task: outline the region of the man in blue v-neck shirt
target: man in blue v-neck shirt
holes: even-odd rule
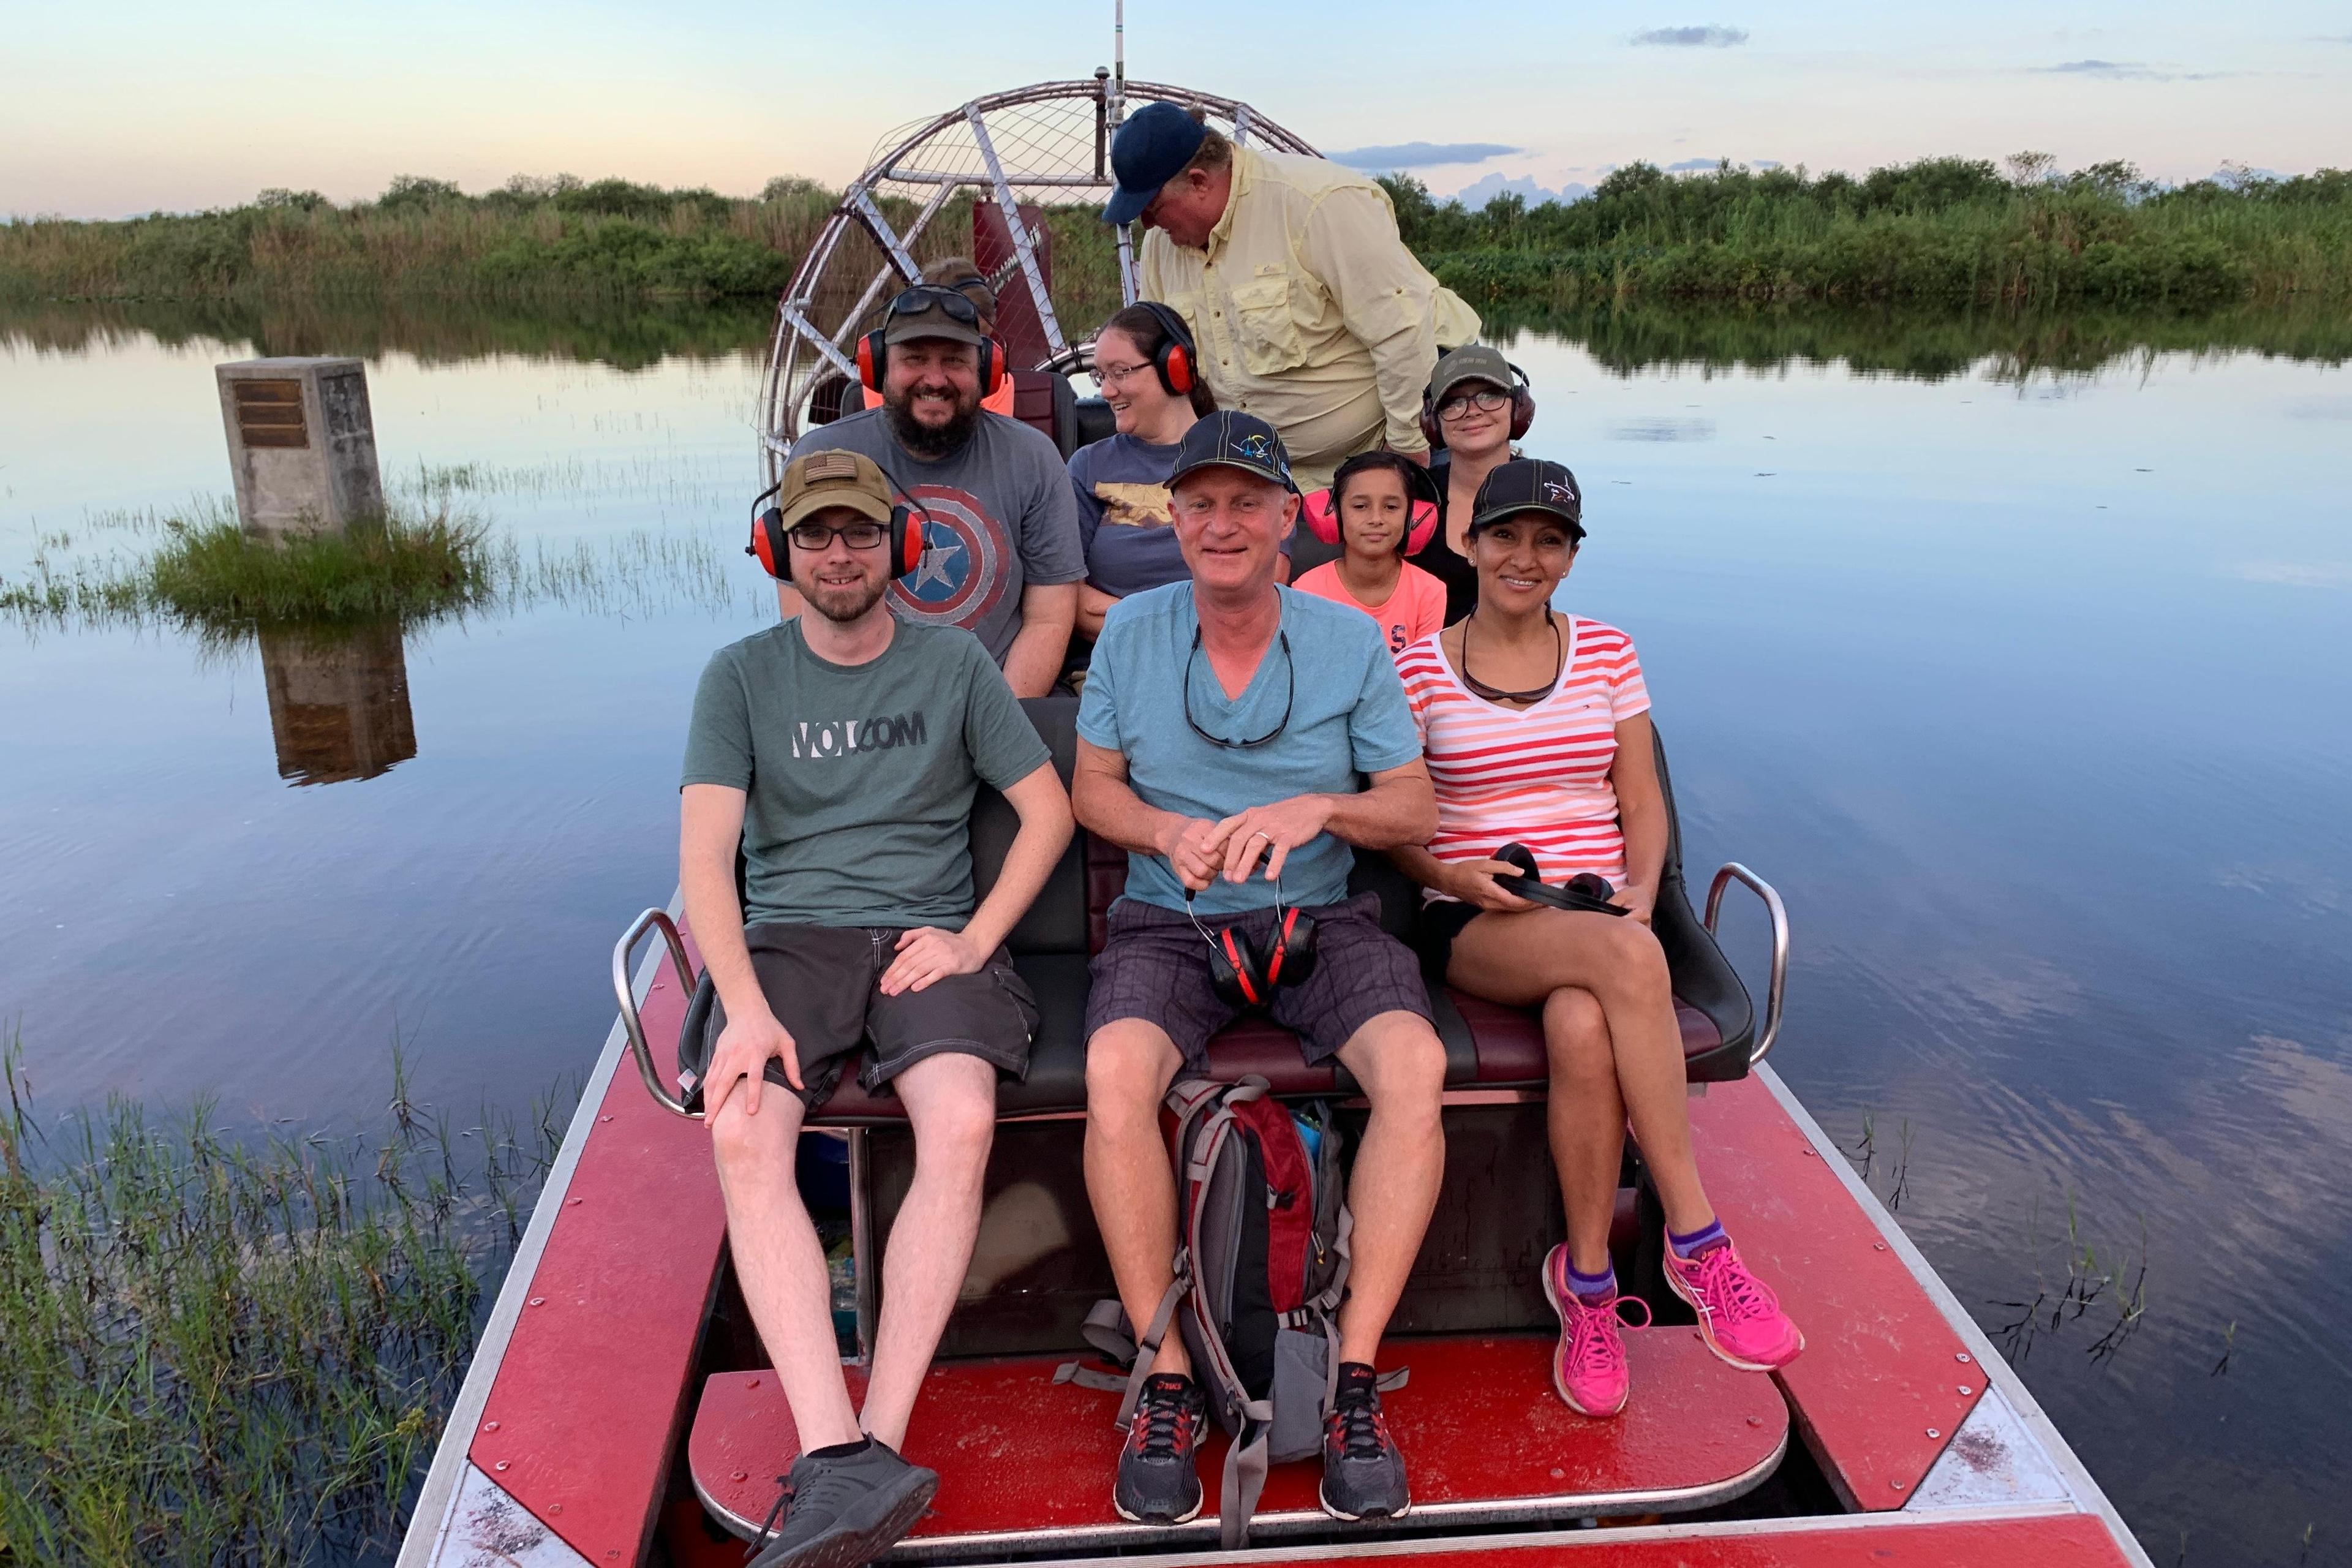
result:
[[[1375,622],[1357,611],[1277,585],[1280,546],[1300,504],[1280,437],[1254,415],[1223,411],[1196,421],[1183,439],[1169,487],[1189,580],[1127,597],[1108,614],[1081,700],[1073,807],[1088,830],[1129,850],[1129,879],[1093,969],[1088,1007],[1087,1181],[1121,1298],[1132,1322],[1149,1323],[1172,1280],[1176,1193],[1157,1120],[1161,1098],[1180,1068],[1205,1076],[1207,1041],[1241,1010],[1212,980],[1211,952],[1229,929],[1264,952],[1297,912],[1315,921],[1315,963],[1282,976],[1269,957],[1251,1001],[1291,1031],[1310,1065],[1339,1058],[1363,1088],[1372,1110],[1349,1194],[1355,1224],[1336,1400],[1324,1423],[1322,1506],[1339,1519],[1397,1518],[1410,1507],[1403,1462],[1381,1415],[1372,1363],[1433,1209],[1444,1158],[1440,1110],[1444,1063],[1416,959],[1379,927],[1377,895],[1347,896],[1353,851],[1426,842],[1437,827],[1434,798],[1403,692]],[[1112,1500],[1124,1518],[1170,1525],[1192,1518],[1202,1503],[1193,1455],[1205,1409],[1179,1335],[1160,1343],[1118,1463]]]

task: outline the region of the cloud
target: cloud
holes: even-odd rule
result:
[[[2084,58],[2046,67],[2029,68],[2034,74],[2064,74],[2114,80],[2208,80],[2247,74],[2236,71],[2186,72],[2156,67],[2141,62]]]
[[[1475,211],[1482,208],[1496,196],[1507,193],[1520,195],[1532,206],[1547,202],[1570,203],[1591,194],[1589,185],[1569,181],[1557,190],[1540,184],[1530,175],[1508,177],[1499,172],[1491,172],[1454,194],[1452,199]]]
[[[1477,142],[1435,144],[1424,141],[1393,145],[1370,146],[1326,154],[1334,162],[1361,169],[1382,170],[1410,169],[1456,163],[1472,163],[1524,151],[1510,145]]]
[[[1691,47],[1727,47],[1746,43],[1750,36],[1745,29],[1715,25],[1650,28],[1634,34],[1629,42],[1636,46]]]
[[[1714,171],[1722,160],[1712,158],[1692,158],[1679,161],[1664,165],[1665,172],[1675,173]]]

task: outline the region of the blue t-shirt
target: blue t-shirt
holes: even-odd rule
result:
[[[1147,805],[1192,817],[1219,820],[1245,809],[1305,794],[1358,792],[1364,774],[1401,766],[1422,755],[1410,709],[1377,624],[1358,610],[1281,587],[1281,632],[1238,700],[1227,700],[1204,654],[1190,658],[1199,625],[1190,580],[1126,597],[1108,613],[1095,650],[1076,726],[1082,740],[1127,757],[1130,785]],[[1282,877],[1286,901],[1310,907],[1345,899],[1353,851],[1328,832],[1292,852]],[[1161,857],[1131,852],[1125,896],[1174,910],[1185,908],[1182,884]],[[1273,904],[1275,886],[1255,875],[1238,887],[1220,879],[1195,899],[1199,914],[1227,915]],[[1192,722],[1219,738],[1253,739],[1276,730],[1287,703],[1290,716],[1276,740],[1247,749],[1220,747],[1202,739],[1185,721],[1187,698]]]

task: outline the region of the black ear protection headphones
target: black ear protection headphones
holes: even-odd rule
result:
[[[1395,552],[1402,558],[1426,543],[1430,530],[1415,528],[1412,512],[1415,499],[1424,500],[1442,511],[1446,500],[1428,468],[1388,448],[1374,448],[1346,459],[1336,471],[1328,490],[1332,542],[1344,541],[1343,493],[1349,480],[1356,475],[1377,468],[1400,474],[1406,490],[1406,526],[1400,531]]]
[[[1209,966],[1213,990],[1220,999],[1237,1008],[1269,1006],[1278,986],[1304,984],[1314,973],[1317,961],[1316,920],[1284,901],[1278,879],[1276,883],[1276,923],[1263,943],[1229,925],[1218,927],[1213,934],[1192,911],[1193,891],[1186,889],[1186,911],[1210,948]]]
[[[894,506],[887,531],[892,581],[912,574],[919,566],[927,548],[924,527],[934,520],[885,469],[883,477],[900,499]],[[782,508],[770,500],[780,492],[783,481],[781,478],[753,499],[754,516],[751,539],[744,551],[757,559],[769,575],[780,581],[790,582],[788,531],[783,527]]]
[[[1508,891],[1528,900],[1560,909],[1622,916],[1629,912],[1625,907],[1609,902],[1615,890],[1606,879],[1592,872],[1580,872],[1564,884],[1557,886],[1542,882],[1535,857],[1525,846],[1514,841],[1496,849],[1491,858],[1517,867],[1523,874],[1516,879],[1496,874],[1495,879]]]
[[[855,354],[859,381],[866,388],[877,394],[883,391],[887,363],[887,329],[890,317],[929,310],[936,304],[953,319],[977,329],[979,318],[977,307],[959,289],[941,285],[919,284],[897,295],[886,309],[883,324],[859,338]],[[981,395],[984,398],[998,392],[1009,373],[994,339],[984,335],[978,348],[977,372]]]
[[[1508,369],[1518,380],[1510,389],[1510,419],[1507,438],[1514,443],[1523,438],[1531,426],[1536,405],[1526,373],[1513,363],[1506,362]],[[1421,428],[1433,452],[1445,447],[1436,405],[1424,387],[1420,417]]]
[[[1151,314],[1162,328],[1163,337],[1151,360],[1162,387],[1171,395],[1188,396],[1198,384],[1195,344],[1191,332],[1181,316],[1170,307],[1159,301],[1142,300],[1137,303]]]

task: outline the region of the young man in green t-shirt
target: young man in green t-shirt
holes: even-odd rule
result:
[[[883,602],[892,572],[892,491],[868,458],[839,450],[807,454],[787,466],[768,537],[772,563],[804,600],[807,612],[719,651],[705,670],[695,700],[682,784],[680,874],[687,912],[718,994],[701,1082],[740,1283],[789,1403],[802,1450],[790,1473],[790,1512],[760,1542],[756,1568],[816,1568],[878,1558],[921,1516],[939,1478],[898,1457],[912,1406],[971,1258],[992,1131],[997,1072],[1024,1072],[1037,1009],[1002,945],[1069,842],[1073,817],[1049,754],[988,653],[968,631],[898,621]],[[892,1232],[886,1296],[863,1413],[852,1409],[834,1340],[826,1264],[795,1185],[794,1156],[806,1110],[822,1102],[863,1046],[862,1084],[891,1087],[904,1105],[919,1149],[916,1173]],[[1021,824],[994,887],[974,908],[968,819],[981,781],[1003,792]]]

